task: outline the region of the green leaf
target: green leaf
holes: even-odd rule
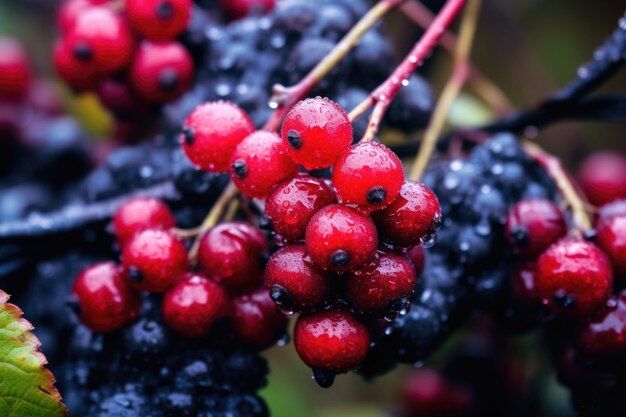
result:
[[[37,338],[32,332],[33,326],[26,320],[21,317],[23,313],[17,306],[7,303],[9,296],[4,292],[0,290],[0,417],[62,417],[67,415],[67,409],[61,402],[61,395],[54,386],[55,379],[51,372],[45,368],[47,361],[45,357],[39,350],[41,344]]]

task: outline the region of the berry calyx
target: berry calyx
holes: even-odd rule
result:
[[[626,278],[626,216],[616,216],[602,222],[597,232],[596,243],[608,256],[613,266],[617,278]]]
[[[353,137],[351,124],[345,111],[336,103],[326,98],[317,97],[299,102],[286,116],[282,128],[282,138],[289,151],[292,158],[307,169],[315,169],[326,168],[332,165],[340,154],[352,143]]]
[[[274,232],[283,239],[290,242],[299,241],[304,239],[307,224],[313,215],[322,208],[336,202],[334,191],[322,180],[306,175],[301,175],[286,181],[276,186],[268,197],[265,208],[265,217],[269,221]]]
[[[411,181],[407,181],[402,185],[399,195],[388,207],[373,214],[375,220],[383,239],[394,245],[402,247],[409,247],[414,246],[431,237],[436,231],[439,226],[441,217],[441,209],[437,198],[433,192],[423,184]]]
[[[188,274],[164,295],[162,309],[163,317],[168,326],[177,332],[189,337],[199,337],[207,334],[217,320],[228,315],[230,306],[228,296],[221,286],[207,278],[197,274]]]
[[[254,198],[265,198],[277,184],[296,175],[298,171],[298,167],[289,156],[287,149],[278,135],[272,132],[258,131],[251,134],[238,144],[231,158],[230,176],[233,182],[244,195]]]
[[[564,216],[561,210],[555,204],[548,200],[542,199],[527,199],[516,203],[510,210],[507,217],[506,228],[506,235],[507,239],[517,253],[526,258],[534,258],[538,256],[553,243],[565,236],[567,232],[567,228]]]
[[[191,56],[185,47],[177,42],[157,42],[143,41],[140,45],[131,64],[129,71],[129,83],[139,97],[149,102],[158,103],[164,103],[175,99],[182,95],[191,85],[194,75],[194,66]]]
[[[289,245],[280,249],[269,258],[265,271],[265,286],[269,288],[271,296],[278,307],[286,311],[306,312],[320,307],[330,298],[332,287],[331,277],[316,265],[312,261],[307,255],[304,245]]]
[[[191,162],[205,171],[214,172],[227,172],[230,167],[230,160],[233,153],[238,144],[255,130],[254,126],[248,115],[240,107],[228,102],[219,101],[206,103],[196,107],[186,119],[182,128],[181,141],[183,150]]]
[[[370,261],[375,254],[378,242],[378,237],[374,223],[371,218],[364,216],[356,210],[349,207],[335,204],[323,208],[312,217],[306,230],[305,239],[307,251],[315,263],[325,269],[340,272],[356,269]]]
[[[23,97],[27,94],[30,83],[30,68],[26,52],[20,43],[11,38],[0,36],[0,99],[10,100],[19,99]]]
[[[152,40],[160,41],[173,39],[185,30],[191,14],[192,0],[125,0],[125,7],[126,15],[131,26],[143,37]]]
[[[588,242],[571,239],[563,239],[550,246],[539,258],[537,264],[536,285],[538,293],[543,303],[556,315],[570,317],[579,317],[591,314],[603,305],[610,295],[613,283],[613,273],[608,258],[598,247]]]
[[[224,222],[210,229],[200,238],[197,257],[198,267],[206,275],[214,277],[221,284],[229,290],[233,292],[239,293],[255,289],[260,285],[263,276],[262,261],[268,249],[265,237],[261,231],[249,224],[241,222]]]
[[[581,187],[591,203],[597,205],[603,205],[617,199],[626,198],[626,158],[618,153],[602,151],[591,154],[582,162],[578,172],[578,179]]]
[[[73,89],[80,92],[87,91],[92,91],[96,89],[103,76],[94,69],[80,63],[73,54],[73,53],[66,41],[57,41],[54,46],[53,51],[53,63],[55,70],[60,77]]]
[[[128,282],[123,277],[118,266],[112,262],[106,262],[93,265],[80,272],[73,285],[73,299],[78,319],[93,332],[110,332],[121,328],[139,315],[141,304],[139,294],[133,290]]]
[[[276,0],[219,0],[219,7],[223,10],[233,19],[239,19],[248,15],[252,12],[261,12],[265,13],[270,11],[276,6]]]
[[[300,357],[309,367],[326,372],[339,373],[344,373],[356,368],[364,359],[368,351],[370,340],[369,332],[365,326],[349,313],[341,310],[328,310],[299,317],[294,330],[294,339],[295,347]]]
[[[340,155],[333,166],[332,179],[340,202],[350,205],[356,205],[373,211],[383,209],[396,199],[404,182],[404,174],[402,162],[388,147],[376,142],[367,142],[354,145]]]
[[[408,303],[416,282],[415,270],[410,260],[405,256],[400,254],[379,252],[370,263],[363,268],[346,274],[345,282],[346,294],[350,303],[360,311],[368,314],[390,316],[394,315]]]
[[[286,334],[288,321],[288,318],[278,312],[267,288],[261,288],[251,293],[242,295],[233,299],[230,319],[233,330],[236,336],[244,343],[259,349],[265,349],[271,347],[282,337]]]
[[[626,290],[623,290],[620,294],[608,301],[605,309],[594,317],[582,327],[580,335],[580,345],[583,351],[589,354],[594,354],[601,355],[626,351]]]
[[[185,274],[188,264],[186,246],[168,231],[148,229],[137,233],[131,238],[123,248],[121,259],[127,279],[131,281],[134,287],[143,291],[156,292],[162,292],[173,286],[177,280]]]
[[[138,232],[148,229],[161,229],[166,230],[175,226],[175,218],[167,205],[158,199],[145,197],[137,197],[131,199],[125,203],[115,212],[112,223],[118,241],[121,247],[127,242]]]

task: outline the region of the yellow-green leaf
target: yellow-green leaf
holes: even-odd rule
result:
[[[7,303],[9,296],[0,289],[0,417],[62,417],[67,415],[66,407],[62,404],[60,394],[54,385],[55,380],[51,372],[45,368],[47,361],[44,355],[39,351],[40,343],[36,336],[32,333],[33,326],[22,317],[22,312],[17,306]]]

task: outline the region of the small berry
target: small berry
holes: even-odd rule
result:
[[[0,36],[0,99],[11,100],[23,98],[27,93],[29,88],[31,75],[30,68],[26,52],[20,43],[11,38]]]
[[[413,292],[416,281],[415,269],[409,259],[404,255],[379,252],[370,263],[363,268],[346,274],[345,283],[347,297],[351,304],[361,312],[378,315],[390,315],[395,313],[408,302]]]
[[[306,312],[322,306],[330,297],[332,288],[331,277],[313,263],[307,255],[304,245],[290,245],[282,248],[270,257],[265,270],[265,286],[271,289],[271,295],[278,307],[287,311]]]
[[[143,37],[152,40],[161,41],[174,39],[185,30],[191,14],[192,0],[126,0],[125,5],[126,15],[131,26]]]
[[[601,151],[590,155],[582,162],[578,172],[578,176],[579,182],[583,190],[592,204],[599,205],[603,205],[617,199],[626,198],[626,158],[619,154],[611,152]]]
[[[105,262],[93,265],[82,271],[75,280],[73,287],[73,297],[77,303],[77,314],[80,321],[91,330],[95,332],[110,332],[121,328],[139,315],[141,303],[139,294],[134,291],[123,277],[118,266],[111,262]]]
[[[191,56],[185,47],[177,42],[157,42],[143,41],[140,45],[131,64],[129,72],[129,82],[136,93],[143,99],[149,102],[160,103],[171,101],[182,95],[191,85],[194,75],[194,66]]]
[[[359,143],[353,146],[339,156],[333,167],[332,178],[339,200],[344,204],[360,206],[372,210],[379,210],[384,208],[396,199],[404,182],[404,174],[402,162],[388,147],[376,142]]]
[[[414,267],[417,278],[422,274],[425,266],[425,262],[426,254],[423,246],[417,245],[407,250],[406,254],[409,259],[412,263]]]
[[[313,215],[322,208],[336,202],[336,198],[332,189],[322,180],[306,175],[295,177],[280,184],[274,188],[267,200],[265,208],[265,216],[270,222],[275,233],[287,241],[299,241],[304,239],[307,224]]]
[[[200,239],[197,258],[199,270],[206,274],[213,277],[228,289],[234,292],[242,292],[254,289],[260,285],[263,275],[262,257],[268,252],[267,243],[263,234],[260,230],[247,223],[239,222],[224,222],[208,230]]]
[[[272,346],[282,337],[286,334],[288,321],[286,317],[278,312],[267,288],[260,288],[254,292],[240,296],[234,299],[232,303],[231,323],[234,332],[242,342],[260,349],[264,349]]]
[[[145,197],[136,197],[129,200],[125,203],[115,212],[112,223],[115,231],[115,234],[121,247],[128,242],[136,233],[148,229],[162,229],[166,230],[175,226],[175,218],[167,205],[158,199]]]
[[[57,15],[57,25],[63,35],[70,33],[73,28],[78,17],[95,4],[89,0],[70,0],[62,3]]]
[[[506,235],[507,239],[517,253],[526,258],[535,258],[552,244],[564,236],[567,232],[566,222],[563,213],[555,204],[548,200],[540,199],[527,199],[519,202],[512,206],[507,216],[506,229]]]
[[[223,10],[233,19],[239,19],[248,15],[252,12],[260,11],[265,13],[270,11],[276,6],[276,0],[219,0],[219,7]]]
[[[473,399],[472,392],[466,387],[458,385],[454,385],[449,382],[440,374],[434,370],[422,369],[414,371],[407,379],[404,384],[404,403],[406,410],[410,415],[415,417],[428,416],[459,416],[468,415],[472,408]]]
[[[339,205],[330,205],[317,212],[311,219],[307,227],[305,236],[306,248],[313,261],[324,269],[341,272],[356,269],[368,263],[375,254],[378,242],[378,238],[374,222],[354,209]]]
[[[162,292],[173,286],[178,279],[186,272],[188,264],[186,247],[183,242],[179,240],[168,231],[148,229],[137,233],[131,238],[123,248],[122,255],[122,261],[127,277],[135,287],[143,291],[156,292]]]
[[[254,126],[248,115],[240,107],[228,102],[219,101],[206,103],[196,107],[184,122],[181,138],[183,150],[192,163],[204,170],[211,172],[228,172],[231,157],[238,144],[255,130]]]
[[[326,98],[307,99],[296,104],[286,116],[282,128],[282,137],[290,152],[292,158],[307,169],[313,169],[326,168],[332,165],[340,154],[352,143],[353,137],[351,124],[345,111],[334,102]]]
[[[441,209],[437,198],[433,192],[423,184],[411,181],[407,181],[403,184],[398,197],[388,207],[373,214],[378,227],[384,239],[395,245],[402,247],[409,247],[417,245],[434,234],[439,226],[441,217]]]
[[[608,301],[605,309],[594,317],[587,323],[583,325],[580,336],[580,343],[582,350],[587,353],[603,355],[609,353],[619,353],[626,352],[626,292],[624,289],[618,296]]]
[[[301,315],[296,323],[294,334],[295,347],[301,359],[310,367],[316,370],[335,373],[345,373],[357,367],[364,359],[369,349],[370,337],[368,329],[354,317],[350,313],[338,310],[328,310],[308,315]]]
[[[217,320],[228,315],[230,306],[228,296],[220,285],[198,274],[188,274],[165,294],[162,307],[163,318],[168,325],[177,332],[189,337],[199,337],[207,334]]]
[[[542,300],[537,288],[536,278],[537,270],[536,262],[526,262],[515,269],[511,278],[511,291],[516,300],[528,305],[540,305]]]
[[[603,222],[598,229],[596,239],[596,243],[608,256],[614,268],[615,273],[618,278],[626,278],[626,216],[617,216]]]
[[[277,184],[296,175],[298,171],[298,167],[289,156],[288,151],[281,139],[277,134],[265,131],[257,131],[246,137],[236,148],[231,158],[231,164],[230,175],[233,182],[244,195],[254,198],[265,198]]]
[[[79,92],[92,91],[96,90],[103,76],[95,69],[78,61],[74,55],[69,45],[64,41],[57,41],[54,46],[53,51],[53,63],[55,70],[61,79],[73,89]]]
[[[579,317],[589,315],[602,306],[610,295],[613,283],[613,275],[609,261],[605,254],[596,246],[588,242],[570,239],[564,239],[550,246],[539,258],[537,265],[536,286],[542,301],[554,314],[569,317]]]

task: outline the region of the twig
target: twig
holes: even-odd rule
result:
[[[443,90],[421,144],[420,150],[411,168],[409,176],[410,180],[418,180],[421,176],[426,168],[441,132],[444,126],[450,108],[458,94],[461,90],[468,76],[468,59],[473,41],[481,5],[481,0],[471,0],[463,18],[460,31],[460,39],[457,45],[454,56],[454,70]]]

